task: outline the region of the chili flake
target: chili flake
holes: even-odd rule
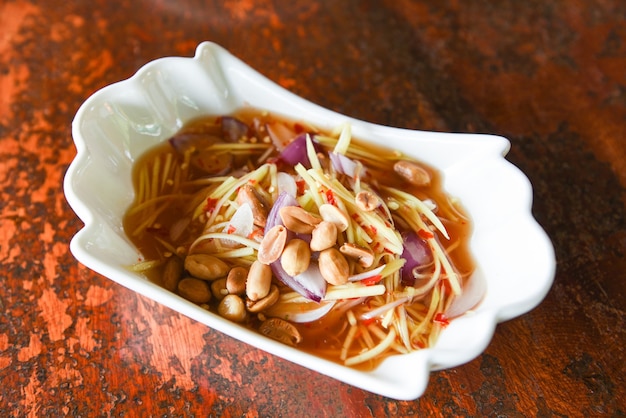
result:
[[[336,200],[333,192],[331,189],[327,189],[325,193],[327,202],[332,205],[336,206]]]
[[[430,239],[434,237],[434,235],[431,231],[423,229],[420,229],[417,233],[418,236],[423,239]]]
[[[204,208],[204,212],[212,212],[215,208],[219,200],[215,198],[209,198],[211,197],[207,198],[207,203]]]
[[[445,327],[448,325],[449,325],[449,319],[442,313],[440,312],[436,314],[433,319],[433,322],[437,323],[442,326]]]

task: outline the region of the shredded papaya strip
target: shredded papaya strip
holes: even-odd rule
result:
[[[299,163],[294,168],[296,172],[300,175],[307,185],[310,192],[310,196],[317,206],[318,207],[325,203],[324,202],[319,191],[319,186],[311,175],[311,173],[315,173],[315,170],[307,170],[303,165]]]
[[[189,187],[200,186],[210,184],[219,183],[221,184],[228,179],[232,177],[229,176],[221,176],[217,177],[205,177],[192,180],[188,180],[181,184],[182,187]]]
[[[447,274],[447,279],[451,287],[454,294],[457,295],[461,294],[462,291],[458,275],[452,266],[447,255],[441,248],[438,244],[437,246],[433,246],[435,253],[436,251],[437,258],[441,261],[443,268]]]
[[[255,144],[247,143],[230,143],[219,143],[213,144],[206,148],[206,150],[219,150],[229,152],[233,150],[243,150],[248,151],[252,150],[257,151],[263,151],[272,146],[271,144],[259,143]]]
[[[412,332],[411,337],[412,341],[416,334],[427,334],[432,326],[432,320],[436,312],[439,305],[440,295],[441,297],[438,287],[435,287],[432,293],[430,305],[427,313],[424,318],[424,320],[419,323]]]
[[[164,174],[161,180],[161,184],[160,188],[162,191],[164,190],[168,180],[170,179],[170,171],[172,168],[173,158],[173,154],[171,153],[167,153],[166,156],[164,168],[163,170]]]
[[[137,236],[144,232],[148,228],[153,225],[156,220],[161,213],[165,211],[169,206],[165,205],[149,213],[151,214],[130,234],[133,236]]]
[[[148,271],[157,267],[163,264],[165,260],[146,260],[133,264],[127,268],[131,271],[140,273]]]
[[[235,182],[236,184],[237,179],[231,176],[224,180],[217,188],[212,190],[205,196],[203,196],[202,200],[198,203],[193,212],[192,219],[196,220],[203,214],[206,212],[206,208],[207,202],[212,201],[219,202],[218,197],[221,197]],[[215,206],[211,210],[215,211]]]
[[[336,179],[329,179],[324,176],[323,172],[312,170],[308,170],[308,174],[321,185],[333,191],[334,195],[339,198],[345,203],[350,215],[357,214],[360,220],[356,222],[362,227],[373,226],[377,233],[373,235],[383,237],[379,241],[385,241],[393,252],[400,254],[402,251],[402,241],[398,234],[388,226],[387,226],[382,218],[374,212],[366,212],[362,211],[356,206],[355,199],[355,194],[350,191],[340,182]],[[376,238],[369,236],[373,239]]]
[[[367,327],[371,332],[374,336],[382,340],[388,335],[388,332],[384,330],[379,327],[374,323],[367,326]],[[394,341],[390,347],[390,349],[394,349],[397,353],[407,353],[406,349],[401,345]]]
[[[307,156],[312,167],[312,169],[318,170],[322,171],[322,167],[320,162],[317,156],[316,150],[314,148],[310,135],[306,134],[306,146]]]
[[[143,203],[137,205],[132,208],[127,212],[127,216],[131,216],[137,213],[147,209],[151,206],[164,202],[170,202],[176,200],[185,200],[189,198],[189,195],[181,194],[171,194],[169,195],[164,195],[152,198],[152,199],[144,201]]]
[[[400,305],[395,309],[396,317],[396,321],[394,321],[394,324],[398,333],[399,334],[404,345],[407,350],[411,350],[410,338],[409,331],[409,327],[407,319],[407,316],[404,303]]]
[[[267,174],[269,165],[265,164],[256,170],[243,176],[230,185],[228,189],[224,191],[222,196],[219,196],[218,190],[221,192],[223,191],[218,189],[209,196],[211,198],[219,198],[214,210],[209,217],[207,221],[207,226],[213,223],[225,202],[235,197],[239,188],[247,183],[251,180],[258,182]]]
[[[371,286],[357,285],[351,286],[347,285],[334,286],[330,286],[322,300],[335,300],[382,295],[386,290],[384,285],[377,285]]]
[[[344,361],[346,360],[348,355],[348,351],[353,342],[358,329],[358,325],[352,325],[349,329],[348,333],[344,341],[341,351],[340,355],[340,359]]]
[[[360,335],[364,342],[367,348],[370,349],[374,347],[375,345],[374,341],[369,331],[368,327],[365,326],[361,324],[359,324],[359,329]]]
[[[351,139],[351,126],[348,122],[342,125],[341,131],[333,152],[337,154],[341,154],[345,155],[350,145]]]
[[[189,249],[190,254],[194,248],[202,241],[210,239],[231,240],[248,247],[252,248],[257,251],[258,251],[260,244],[255,241],[235,234],[219,233],[209,233],[199,236],[191,245]]]
[[[144,202],[147,191],[148,176],[147,171],[147,167],[143,166],[138,175],[138,185],[136,193],[136,199],[135,203],[139,203]]]
[[[373,348],[362,353],[356,356],[348,358],[343,363],[348,366],[352,366],[372,359],[383,353],[386,350],[392,345],[395,339],[396,335],[395,329],[391,329],[387,335],[378,345]]]
[[[157,196],[158,192],[158,188],[160,173],[160,166],[161,160],[160,158],[156,158],[152,167],[152,181],[150,185],[150,190],[151,192],[150,197],[151,199]]]
[[[382,189],[393,195],[399,199],[399,203],[411,206],[417,209],[421,213],[441,232],[443,236],[449,239],[449,235],[441,221],[420,199],[408,193],[396,189],[392,187],[383,186]]]
[[[236,249],[227,251],[212,253],[210,254],[220,258],[244,258],[255,254],[254,248],[250,247],[243,247]]]
[[[268,192],[271,196],[270,202],[274,202],[277,198],[279,194],[278,185],[278,170],[276,164],[268,164],[269,170],[268,175],[269,181],[269,185]]]
[[[361,319],[366,320],[380,316],[385,315],[389,312],[393,312],[394,308],[402,304],[407,302],[410,298],[404,297],[390,302],[378,307],[377,308],[362,314],[360,317]]]
[[[391,162],[396,160],[401,157],[401,154],[393,152],[381,155],[373,154],[362,146],[351,143],[345,155],[354,159],[363,160],[369,166],[384,170],[389,168]],[[318,143],[330,148],[337,144],[337,139],[330,136],[317,134],[315,138]]]
[[[166,251],[170,252],[172,254],[176,254],[176,248],[170,243],[158,237],[155,237],[156,240],[164,247]]]

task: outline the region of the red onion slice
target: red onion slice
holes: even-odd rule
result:
[[[312,167],[308,157],[307,148],[307,133],[303,133],[289,139],[289,143],[280,151],[280,160],[290,166],[295,166],[300,163],[301,164],[308,169]],[[321,152],[323,150],[320,144],[315,140],[314,136],[310,135],[313,146],[316,152]]]
[[[432,254],[428,244],[415,233],[412,231],[402,234],[403,242],[403,252],[401,256],[406,262],[401,270],[402,284],[409,286],[413,286],[415,283],[415,278],[413,274],[414,268],[420,266],[430,263],[432,259]]]
[[[318,304],[309,302],[305,303],[285,303],[278,307],[275,305],[269,309],[268,314],[271,316],[277,317],[297,323],[306,323],[316,321],[324,316],[336,305],[337,301],[331,301]]]
[[[474,273],[464,284],[461,294],[455,297],[445,312],[446,317],[450,319],[457,317],[476,307],[483,299],[487,291],[487,284],[482,274],[478,273]]]
[[[282,151],[292,140],[296,136],[295,132],[282,123],[278,122],[274,122],[272,123],[266,123],[266,129],[269,136],[277,150]]]
[[[236,118],[228,116],[221,117],[222,134],[225,141],[235,143],[241,138],[248,135],[249,131],[248,125],[244,122]]]
[[[311,164],[308,157],[307,146],[307,132],[302,134],[298,135],[280,152],[280,159],[287,164],[291,166],[294,166],[300,163],[307,169],[311,168]],[[322,150],[321,145],[315,140],[314,136],[310,136],[315,152],[321,152]]]
[[[315,282],[310,282],[302,278],[298,281],[293,277],[285,272],[281,265],[280,260],[279,260],[270,264],[273,274],[284,284],[307,299],[317,302],[321,301],[325,294],[325,287],[323,292],[317,287]]]
[[[291,166],[294,166],[301,162],[305,167],[310,168],[310,163],[307,155],[306,140],[306,134],[300,134],[293,139],[280,153],[280,158],[286,163]]]
[[[317,263],[312,262],[306,271],[298,275],[293,277],[293,280],[300,284],[306,291],[306,297],[317,302],[321,301],[326,293],[327,282],[322,276]]]
[[[370,270],[366,271],[353,275],[348,278],[348,281],[351,282],[361,281],[375,276],[379,274],[386,266],[386,264],[384,264],[380,266]]]
[[[357,165],[355,161],[344,155],[333,152],[329,152],[328,154],[332,164],[333,168],[339,173],[344,174],[352,178],[355,174]]]
[[[244,203],[235,211],[230,220],[229,224],[225,227],[224,232],[231,234],[235,234],[244,237],[248,237],[252,232],[254,225],[254,219],[253,212],[251,207],[248,203]]]
[[[295,198],[297,194],[297,185],[295,180],[293,176],[287,173],[283,172],[277,172],[277,187],[280,195],[283,192]]]
[[[367,170],[361,164],[359,172],[359,164],[354,160],[344,155],[333,152],[328,153],[333,168],[339,173],[344,174],[353,179],[357,177],[362,178],[367,175]]]

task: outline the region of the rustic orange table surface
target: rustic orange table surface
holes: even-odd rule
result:
[[[216,1],[168,0],[47,2],[7,0],[0,2],[0,275],[0,416],[523,416],[626,416],[625,322],[626,300],[626,2],[606,0],[475,2],[387,0],[307,1],[236,0]],[[483,355],[458,368],[433,373],[426,394],[414,402],[396,401],[356,389],[233,340],[109,281],[78,264],[68,250],[69,240],[82,225],[65,201],[61,181],[75,153],[69,124],[81,103],[97,89],[132,75],[143,63],[167,55],[192,56],[199,41],[215,41],[279,84],[312,101],[345,114],[376,123],[425,130],[496,133],[512,140],[508,159],[524,171],[534,186],[533,213],[552,239],[558,259],[555,283],[542,305],[527,314],[499,325],[493,340]]]

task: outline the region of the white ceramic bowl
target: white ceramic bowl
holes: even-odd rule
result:
[[[366,390],[392,398],[406,400],[418,398],[425,391],[430,371],[458,366],[475,358],[485,349],[493,335],[497,323],[528,312],[544,298],[554,280],[555,262],[552,244],[531,215],[532,191],[528,179],[503,157],[509,149],[509,142],[500,136],[436,133],[390,128],[355,120],[312,104],[274,84],[216,44],[206,42],[200,44],[193,58],[169,57],[148,63],[131,78],[104,88],[89,98],[77,112],[72,126],[77,155],[66,175],[64,185],[67,201],[85,225],[71,241],[71,251],[82,264],[116,282],[232,337],[303,366]],[[475,225],[471,248],[477,262],[479,275],[487,282],[487,293],[481,304],[473,311],[452,321],[434,347],[410,354],[391,357],[373,371],[361,372],[302,352],[266,338],[196,306],[152,283],[140,275],[129,272],[125,267],[138,259],[137,251],[124,234],[121,218],[133,199],[131,172],[132,164],[143,152],[174,134],[186,121],[204,114],[228,114],[245,104],[310,122],[322,128],[333,128],[347,121],[351,122],[354,137],[401,150],[435,166],[443,172],[445,189],[462,200]]]

